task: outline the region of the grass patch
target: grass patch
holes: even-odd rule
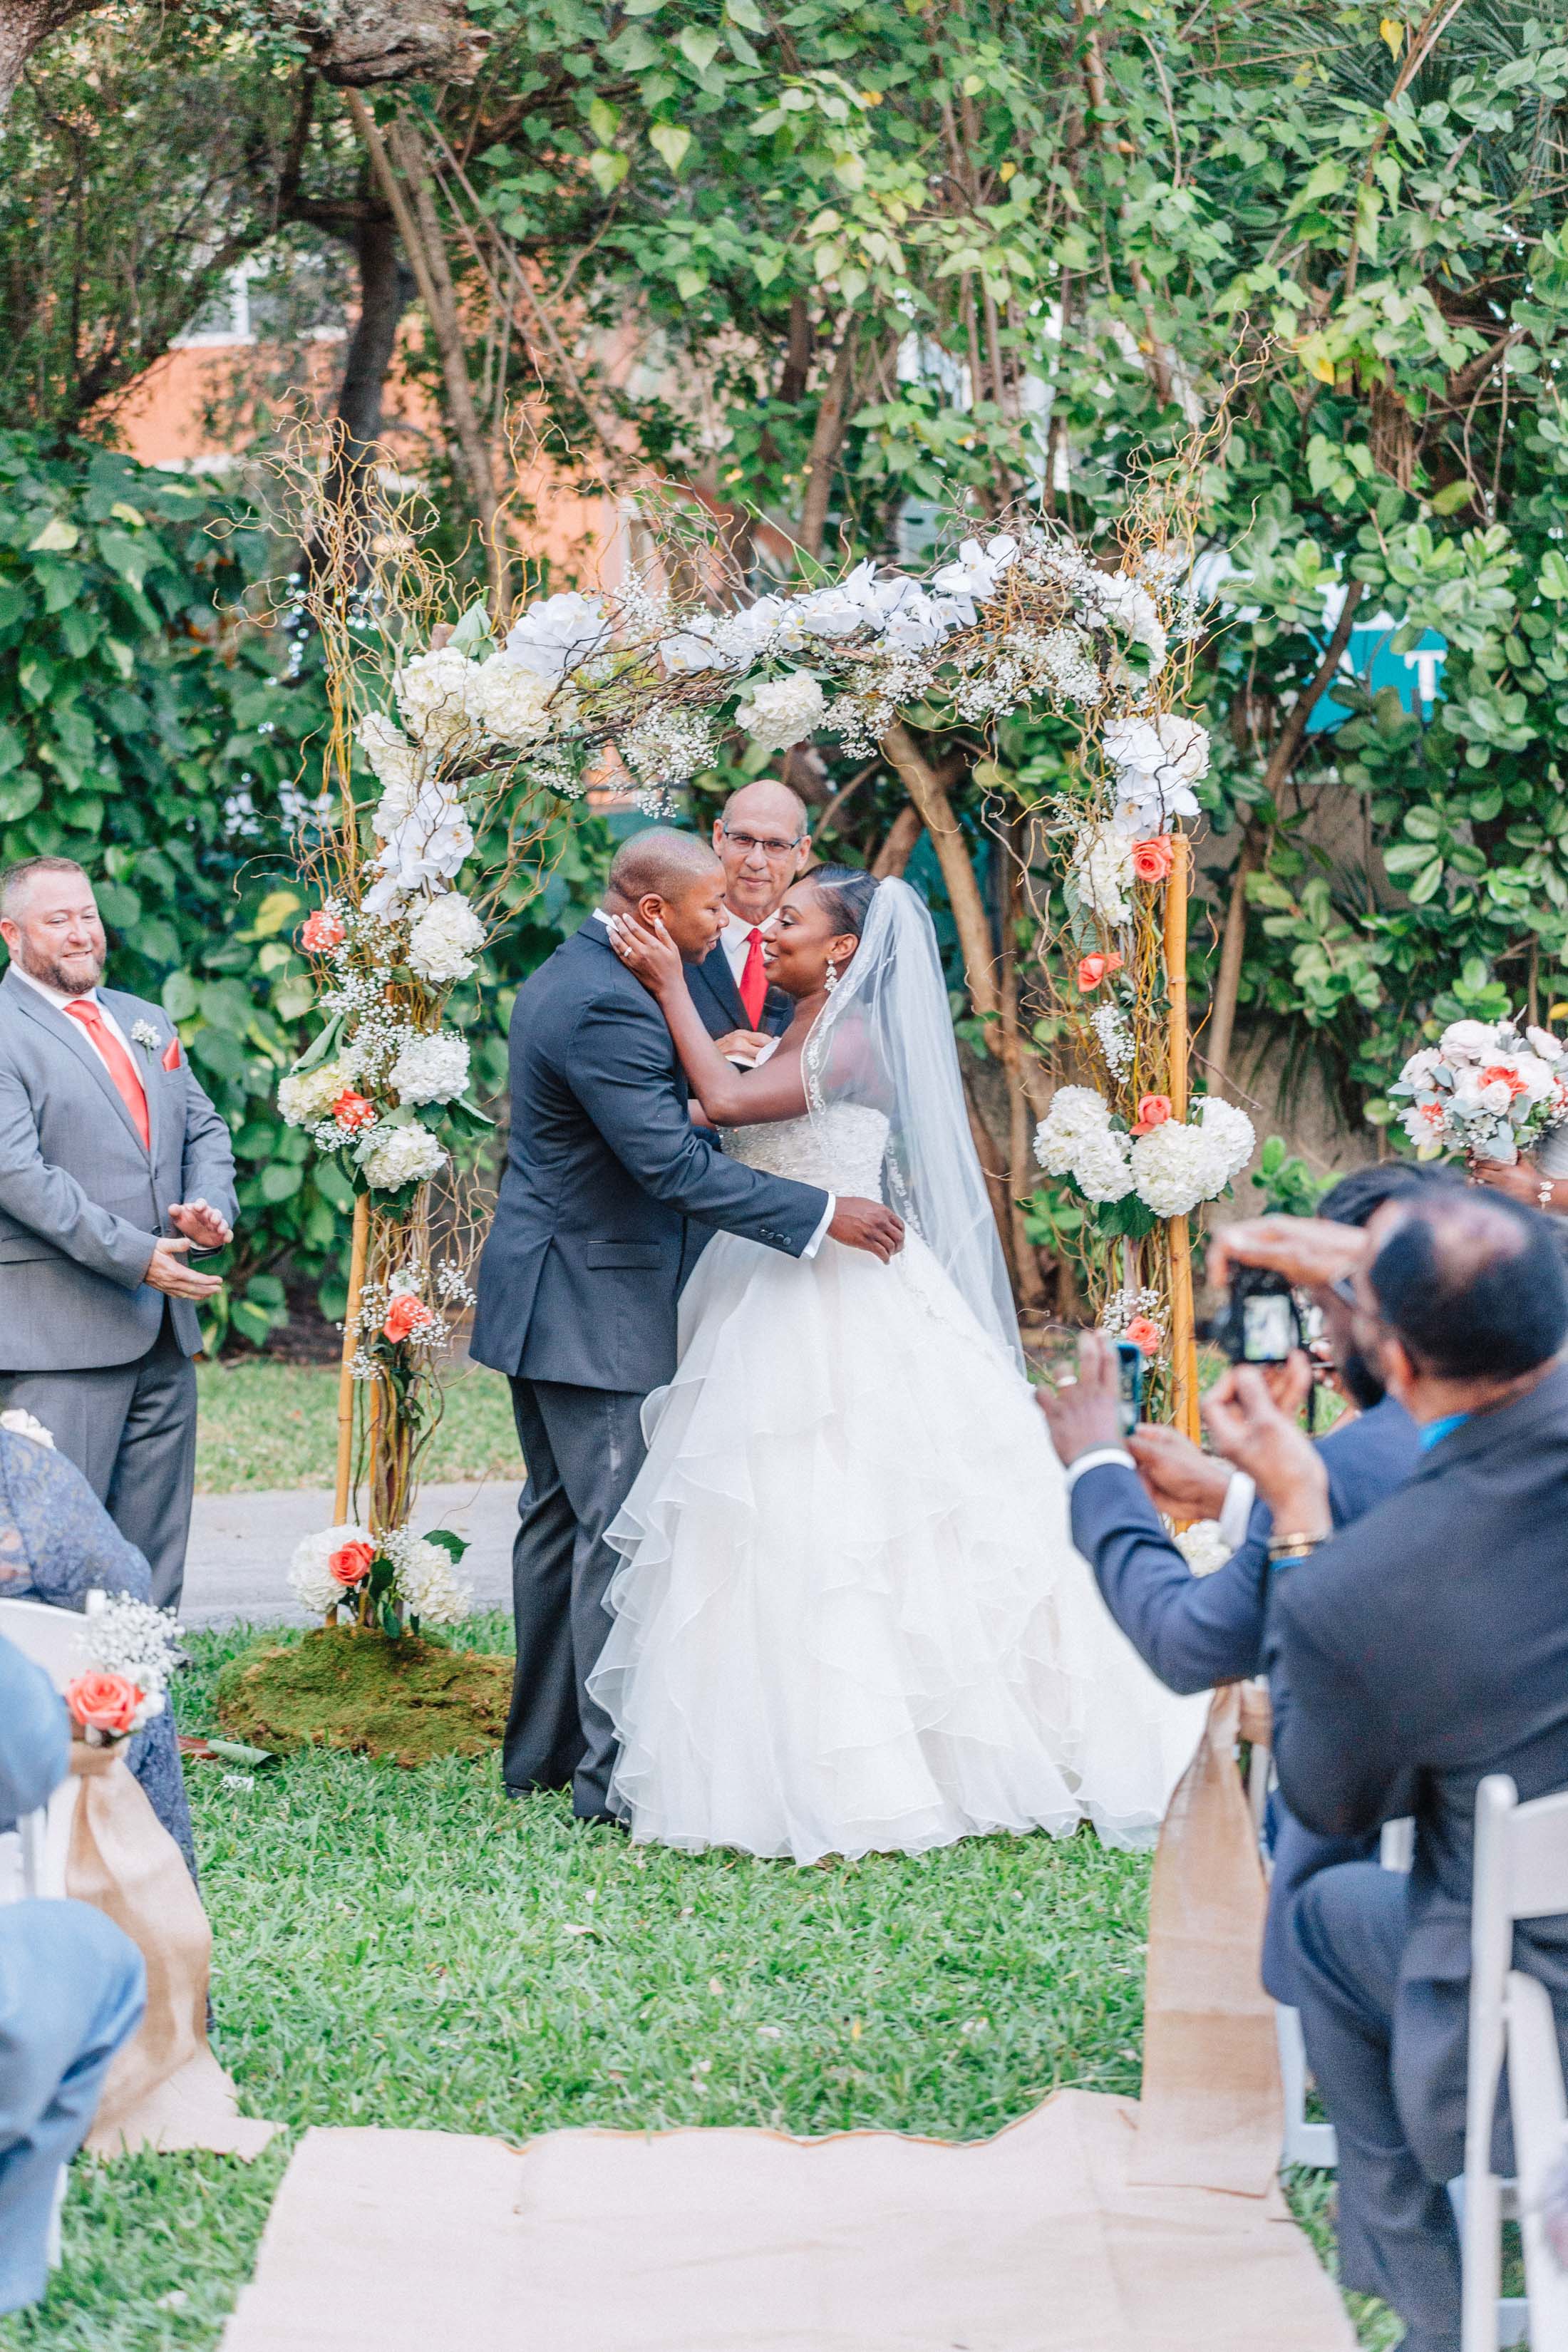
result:
[[[337,1373],[332,1368],[255,1360],[198,1364],[199,1412],[196,1486],[199,1493],[331,1486],[335,1472]],[[496,1476],[521,1481],[521,1468],[507,1382],[502,1376],[479,1366],[455,1371],[445,1383],[445,1411],[421,1472],[426,1480],[453,1482]]]
[[[417,1767],[451,1755],[482,1759],[496,1748],[505,1728],[512,1675],[511,1658],[462,1651],[406,1633],[397,1641],[342,1627],[317,1631],[297,1639],[260,1643],[224,1664],[215,1701],[220,1725],[232,1738],[286,1755],[311,1743]]]
[[[973,1840],[919,1857],[881,1857],[812,1868],[630,1846],[616,1831],[573,1823],[565,1798],[505,1799],[494,1763],[448,1759],[416,1771],[318,1749],[250,1780],[211,1765],[187,1768],[216,1948],[216,2044],[250,2111],[287,2124],[417,2126],[521,2137],[557,2126],[763,2125],[805,2134],[870,2126],[964,2140],[991,2134],[1064,2084],[1135,2095],[1139,2073],[1149,1860],[1103,1850],[1093,1837]],[[286,2150],[246,2167],[232,2159],[185,2156],[77,2165],[67,2210],[67,2263],[40,2310],[0,2322],[8,2352],[207,2352],[249,2267]],[[245,1627],[193,1638],[196,1665],[177,1694],[183,1728],[212,1731],[218,1672],[257,1637]],[[502,1650],[510,1629],[494,1615],[459,1628],[460,1647]]]

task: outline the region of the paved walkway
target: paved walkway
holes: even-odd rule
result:
[[[302,1624],[315,1622],[296,1605],[286,1580],[292,1552],[302,1537],[331,1525],[331,1492],[291,1489],[198,1496],[195,1501],[181,1620],[189,1628],[223,1625],[239,1619]],[[471,1583],[479,1607],[510,1607],[510,1545],[516,1528],[517,1486],[509,1481],[425,1486],[420,1491],[415,1519],[420,1530],[444,1526],[470,1539],[459,1573]]]

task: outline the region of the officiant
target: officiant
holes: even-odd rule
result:
[[[703,961],[688,969],[688,985],[703,1024],[725,1053],[749,1054],[787,1027],[794,1002],[769,984],[763,949],[768,928],[791,884],[811,859],[808,812],[799,794],[774,778],[762,778],[731,793],[713,828],[712,842],[725,872],[725,928]]]

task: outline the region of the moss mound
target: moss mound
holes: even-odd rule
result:
[[[408,1634],[398,1640],[345,1628],[325,1628],[293,1644],[257,1643],[224,1665],[217,1686],[216,1709],[224,1731],[239,1739],[285,1754],[313,1745],[363,1753],[413,1767],[451,1755],[472,1757],[487,1754],[499,1744],[505,1726],[512,1681],[512,1660],[504,1656],[459,1651]]]

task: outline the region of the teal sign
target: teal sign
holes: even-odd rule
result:
[[[1412,651],[1395,653],[1390,649],[1399,625],[1384,613],[1364,626],[1353,626],[1341,667],[1363,682],[1372,696],[1392,686],[1405,709],[1426,720],[1442,691],[1442,674],[1447,648],[1446,640],[1435,631],[1426,630]],[[1308,721],[1308,732],[1332,731],[1352,714],[1330,690],[1318,701]]]

